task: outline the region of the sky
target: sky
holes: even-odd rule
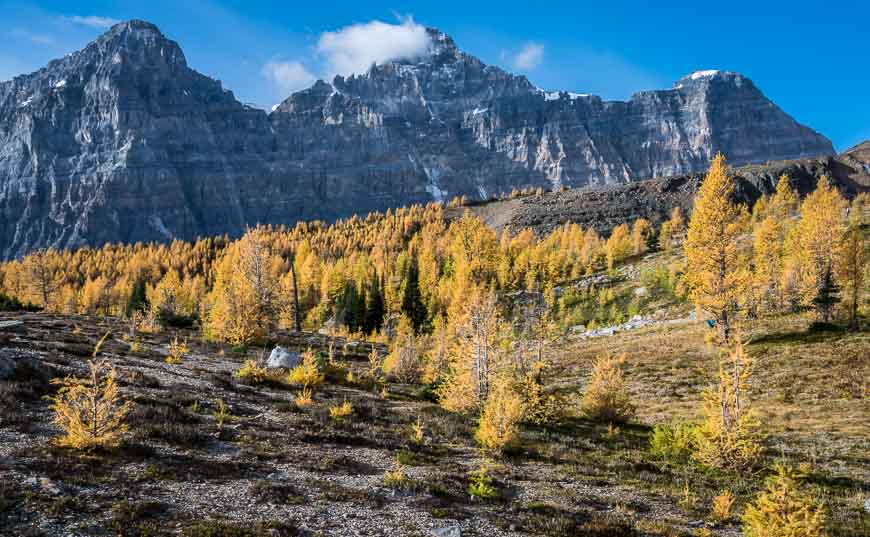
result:
[[[264,2],[236,0],[36,1],[0,0],[0,81],[38,69],[51,60],[83,47],[117,21],[138,18],[155,23],[167,36],[180,44],[191,67],[220,81],[242,101],[267,109],[318,79],[362,70],[371,63],[414,54],[421,48],[421,28],[436,27],[454,38],[460,48],[486,62],[526,76],[540,88],[601,95],[605,99],[627,100],[636,91],[669,88],[681,76],[699,70],[716,69],[740,72],[751,79],[767,96],[797,120],[826,135],[840,152],[870,137],[870,1],[733,1],[726,3],[687,1],[563,1],[532,2],[528,0],[407,2],[396,1]]]

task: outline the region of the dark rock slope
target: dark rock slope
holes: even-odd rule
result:
[[[463,194],[480,199],[521,186],[570,187],[623,183],[640,179],[699,171],[718,150],[737,164],[832,154],[829,140],[792,120],[740,74],[708,71],[688,75],[668,90],[641,92],[627,102],[606,102],[595,96],[540,91],[524,77],[512,75],[464,53],[443,33],[430,29],[431,47],[423,57],[373,66],[366,74],[319,83],[284,100],[271,114],[243,105],[218,82],[189,69],[181,48],[148,22],[130,21],[116,26],[82,50],[55,61],[37,72],[0,83],[0,257],[10,258],[40,247],[68,248],[110,242],[155,241],[226,233],[236,235],[255,223],[291,224],[302,219],[331,219],[399,205],[443,199]]]
[[[515,233],[528,227],[540,235],[550,232],[556,227],[570,222],[594,228],[601,233],[609,233],[613,227],[643,217],[657,224],[668,218],[673,208],[679,206],[686,215],[690,214],[694,197],[704,176],[701,172],[602,187],[549,192],[520,198],[491,201],[449,210],[447,215],[454,219],[469,209],[496,230],[508,230]],[[836,157],[825,157],[742,166],[733,170],[737,188],[735,194],[737,201],[751,206],[761,195],[772,193],[781,175],[788,175],[792,185],[803,196],[814,190],[819,179],[824,175],[849,198],[860,192],[870,192],[870,141]]]

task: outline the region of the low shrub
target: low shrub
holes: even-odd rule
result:
[[[774,473],[765,480],[765,490],[747,507],[742,519],[744,537],[821,537],[827,534],[825,530],[827,517],[826,508],[822,502],[803,489],[803,476],[789,466],[777,465],[774,469]]]
[[[311,349],[302,354],[302,363],[291,370],[288,376],[288,382],[292,384],[301,385],[305,388],[312,390],[324,382],[325,376],[320,370],[317,357]]]
[[[268,372],[266,368],[262,367],[254,360],[246,360],[241,368],[234,373],[236,377],[254,384],[259,384],[265,382],[268,378]]]
[[[474,498],[486,500],[496,498],[498,495],[496,488],[492,485],[493,481],[489,474],[489,469],[486,465],[482,465],[479,469],[471,473],[470,482],[468,489],[468,493]]]
[[[684,462],[690,459],[695,449],[695,440],[698,433],[698,426],[690,423],[676,423],[674,424],[656,425],[650,438],[650,451],[653,455],[672,462]]]
[[[342,404],[333,406],[329,408],[330,417],[335,420],[342,420],[353,414],[354,408],[352,404],[345,400]]]
[[[599,356],[594,363],[590,381],[582,401],[582,409],[590,418],[602,421],[620,423],[627,422],[635,416],[636,408],[630,400],[628,391],[625,385],[624,376],[622,369],[625,359],[624,354],[617,358],[607,355]]]

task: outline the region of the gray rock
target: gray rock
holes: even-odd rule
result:
[[[301,220],[333,220],[347,215],[463,195],[482,200],[515,188],[605,185],[704,170],[715,153],[722,151],[733,165],[834,153],[830,141],[786,115],[744,76],[723,71],[684,77],[669,89],[636,93],[629,101],[606,102],[601,97],[542,91],[523,77],[486,64],[458,49],[450,36],[430,28],[431,47],[425,56],[373,65],[366,73],[317,82],[310,88],[293,94],[269,114],[239,101],[218,82],[191,69],[180,47],[148,22],[132,21],[117,24],[85,48],[54,61],[41,70],[0,84],[0,212],[11,225],[0,225],[0,258],[10,258],[40,247],[70,248],[114,242],[165,241],[223,234],[238,236],[251,224],[292,224]]]
[[[57,496],[63,493],[66,488],[46,477],[32,477],[25,480],[25,484],[35,488],[39,488],[44,492],[51,495]]]
[[[15,320],[9,320],[7,321],[0,321],[0,332],[24,332],[25,330],[24,322]]]
[[[5,356],[0,356],[0,380],[5,380],[9,378],[13,375],[15,370],[18,364],[10,358]]]
[[[461,537],[462,535],[461,528],[457,525],[453,525],[432,530],[432,535],[436,537]]]
[[[21,367],[25,368],[27,375],[31,377],[35,376],[45,379],[50,378],[50,370],[42,361],[41,357],[35,352],[11,348],[0,348],[0,380],[6,380],[12,378]]]
[[[864,510],[868,513],[870,513],[870,499],[867,499],[864,503]]]
[[[299,353],[291,351],[277,345],[271,352],[266,365],[266,369],[278,369],[282,368],[287,369],[291,369],[297,366],[302,361]]]

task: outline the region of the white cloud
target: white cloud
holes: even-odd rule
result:
[[[43,34],[34,33],[20,28],[16,28],[9,32],[10,36],[17,39],[26,39],[36,44],[45,45],[51,45],[55,43],[55,40],[50,36]]]
[[[370,22],[348,26],[335,31],[321,34],[316,47],[317,52],[325,58],[329,77],[336,74],[348,75],[352,73],[361,74],[367,71],[373,63],[381,64],[393,60],[413,58],[424,54],[429,48],[430,40],[425,27],[416,23],[409,17],[396,24],[390,24],[375,20]]]
[[[537,67],[542,63],[544,54],[544,46],[540,44],[532,42],[527,42],[522,48],[513,58],[513,66],[517,69],[526,71],[535,69]]]
[[[103,29],[108,28],[120,22],[119,20],[107,17],[97,16],[80,16],[77,15],[73,16],[64,17],[65,20],[73,23],[90,27]]]
[[[283,61],[269,61],[262,67],[262,74],[274,85],[281,95],[285,97],[294,92],[305,88],[311,85],[317,78],[307,70],[303,64],[297,61],[281,62]]]

